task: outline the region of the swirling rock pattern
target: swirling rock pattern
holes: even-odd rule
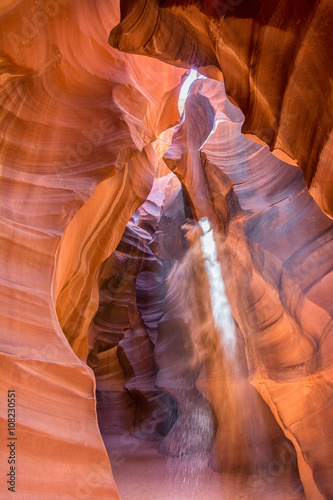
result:
[[[100,427],[103,435],[127,431],[142,439],[159,440],[167,433],[174,422],[176,409],[170,394],[161,390],[156,382],[158,368],[156,363],[155,348],[158,341],[158,325],[163,315],[162,308],[166,293],[166,279],[174,259],[180,259],[186,250],[185,238],[180,226],[185,222],[185,201],[179,180],[171,173],[161,178],[156,178],[150,194],[145,202],[133,215],[125,230],[117,248],[101,267],[99,290],[99,307],[89,332],[91,348],[88,358],[88,363],[94,370],[96,378],[97,397],[100,419]],[[126,419],[122,415],[125,409],[117,408],[118,400],[125,401],[124,388],[131,397],[133,405],[135,401],[135,414],[129,426],[130,416]],[[124,387],[122,392],[118,381],[122,375]],[[111,363],[119,365],[122,374],[117,374],[120,370],[114,368]],[[109,360],[109,370],[116,373],[108,376],[107,360]],[[116,352],[120,365],[111,353]],[[172,228],[172,239],[170,234]]]
[[[125,389],[125,380],[124,371],[119,361],[117,354],[117,348],[113,347],[104,351],[99,351],[97,354],[98,361],[94,367],[94,372],[96,380],[97,413],[100,430],[103,436],[112,434],[118,435],[127,433],[130,428],[134,426],[136,406],[133,400]]]
[[[328,458],[333,448],[331,419],[332,419],[331,393],[327,383],[331,376],[331,362],[327,347],[332,337],[331,304],[323,299],[332,287],[330,250],[332,246],[332,224],[314,202],[305,186],[301,172],[271,155],[267,149],[240,135],[241,128],[240,111],[236,109],[228,118],[228,102],[214,99],[218,92],[212,92],[212,84],[223,92],[223,84],[198,81],[192,87],[193,96],[200,93],[218,108],[215,118],[218,123],[205,141],[201,151],[202,175],[208,188],[206,192],[206,204],[214,214],[212,222],[216,230],[219,259],[233,315],[244,337],[248,365],[252,382],[268,404],[285,434],[294,444],[298,457],[298,465],[307,498],[331,498],[331,466]],[[175,133],[176,144],[182,144],[181,149],[172,146],[166,155],[168,163],[184,184],[196,211],[203,208],[202,199],[198,201],[198,187],[193,177],[185,177],[191,165],[184,153],[187,139],[186,130],[190,130],[191,124],[183,122]],[[194,130],[198,127],[198,115],[204,117],[204,113],[186,113],[186,107],[200,105],[201,99],[187,99],[185,106],[185,118],[195,117]],[[211,113],[207,116],[206,123],[211,123]],[[320,418],[320,431],[315,429]],[[215,381],[207,380],[208,387]],[[192,150],[192,138],[188,149]]]
[[[254,385],[242,423],[252,422],[259,406],[265,408],[271,442],[279,447],[283,433],[293,444],[307,500],[331,500],[333,440],[332,413],[332,224],[309,194],[306,184],[323,210],[332,215],[331,173],[332,107],[330,46],[332,7],[328,0],[299,2],[194,2],[143,0],[118,3],[108,0],[85,3],[75,0],[48,0],[39,4],[31,0],[6,0],[0,6],[1,236],[1,391],[17,390],[17,433],[20,445],[18,494],[26,499],[119,499],[100,432],[124,432],[132,425],[145,438],[161,439],[160,451],[176,456],[185,451],[181,436],[191,437],[201,420],[205,443],[187,441],[186,453],[211,449],[211,466],[222,471],[227,457],[234,469],[246,470],[254,449],[250,442],[242,439],[242,425],[223,428],[229,412],[218,391],[232,386],[225,366],[223,350],[214,335],[214,324],[203,337],[191,326],[193,307],[210,312],[208,285],[202,286],[208,296],[197,303],[189,292],[185,308],[178,299],[179,283],[167,278],[174,264],[185,259],[198,242],[187,226],[188,244],[182,226],[191,218],[209,217],[216,237],[218,258],[236,326],[240,355],[234,384],[236,393],[247,394]],[[166,153],[164,130],[178,123],[177,97],[184,69],[194,66],[218,81],[195,82],[180,125],[175,131],[171,147]],[[7,411],[1,404],[0,417],[1,435],[7,436]],[[1,472],[6,475],[7,453],[1,446]],[[275,152],[244,137],[241,132],[258,138]],[[234,446],[225,445],[229,428]],[[163,420],[156,422],[156,408],[162,410]],[[257,453],[260,467],[268,455]],[[171,347],[182,350],[173,360]],[[164,414],[165,405],[171,404],[171,412]],[[96,391],[100,428],[96,417]],[[166,174],[168,167],[178,178]],[[238,110],[225,97],[238,104]]]
[[[42,2],[9,0],[1,3],[0,33],[1,209],[1,397],[4,402],[7,389],[15,389],[17,394],[18,469],[16,486],[18,498],[45,499],[119,499],[112,476],[110,465],[97,424],[94,377],[92,371],[79,357],[85,360],[88,353],[87,332],[98,305],[98,277],[101,264],[117,246],[132,214],[146,198],[152,185],[157,157],[150,143],[166,128],[176,123],[178,118],[177,102],[179,85],[184,71],[156,62],[122,54],[107,44],[109,30],[120,20],[118,3],[103,0],[90,5],[77,1],[53,0]],[[5,404],[1,404],[0,426],[3,440],[7,434],[7,416]],[[7,454],[3,441],[1,445],[1,477],[8,473]],[[0,481],[1,496],[7,496],[6,481]]]
[[[224,79],[227,96],[239,106],[245,115],[242,132],[265,142],[279,158],[292,163],[297,163],[304,172],[306,183],[319,205],[329,214],[333,215],[332,194],[332,97],[331,81],[333,72],[331,49],[333,42],[332,30],[333,12],[332,3],[328,0],[302,2],[298,1],[292,3],[282,0],[273,3],[268,0],[258,1],[215,1],[143,0],[132,2],[121,0],[122,16],[120,24],[112,30],[109,40],[111,45],[123,51],[147,55],[183,67],[198,67],[202,73],[215,78]]]

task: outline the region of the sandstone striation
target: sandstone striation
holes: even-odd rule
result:
[[[184,464],[205,461],[222,477],[252,477],[267,488],[254,491],[255,497],[271,498],[270,483],[284,499],[333,500],[332,313],[332,111],[332,7],[329,1],[220,1],[142,0],[117,2],[106,0],[86,3],[75,0],[5,0],[0,7],[0,107],[1,363],[0,472],[7,476],[8,390],[15,391],[17,452],[14,486],[19,499],[120,499],[110,466],[125,469],[134,461],[112,444],[149,442],[146,448]],[[194,81],[181,118],[178,111],[178,94],[187,70],[194,67],[209,78]],[[157,498],[157,487],[151,492],[147,475],[145,498]],[[6,483],[0,482],[1,497],[9,494]],[[291,478],[292,488],[283,490],[285,478]]]
[[[325,280],[318,278],[318,274],[323,276],[324,260],[330,268],[330,259],[326,260],[332,243],[332,224],[316,205],[305,186],[301,172],[271,155],[267,149],[241,136],[241,112],[234,109],[229,118],[228,102],[219,100],[215,114],[216,125],[201,149],[201,175],[209,189],[206,193],[207,214],[209,209],[214,212],[211,222],[216,231],[217,249],[227,292],[234,318],[244,337],[250,379],[269,406],[285,434],[294,444],[298,457],[298,465],[307,498],[330,498],[331,487],[330,482],[331,472],[327,453],[332,449],[332,427],[329,423],[332,417],[331,396],[327,391],[326,378],[331,376],[326,344],[331,336],[331,315],[329,302],[319,301],[332,285],[327,274]],[[196,211],[204,207],[203,199],[198,200],[198,186],[192,176],[188,181],[185,173],[192,167],[186,152],[187,130],[192,129],[189,121],[192,115],[186,111],[194,101],[197,108],[204,95],[214,106],[213,86],[223,88],[223,84],[199,80],[193,84],[191,97],[201,93],[201,99],[187,99],[185,106],[185,120],[174,134],[176,144],[182,144],[181,148],[172,146],[166,155],[169,166],[182,179]],[[215,383],[213,375],[211,381],[206,369],[206,395],[216,411],[223,408],[223,404],[215,405],[213,399],[218,389],[209,391],[209,387],[222,385],[223,370]],[[318,414],[322,415],[321,440],[315,428]],[[193,332],[199,322],[192,310]],[[199,110],[193,124],[194,131],[198,123]],[[196,351],[202,355],[204,349],[200,345]],[[211,123],[211,113],[207,116],[206,123]],[[242,388],[239,382],[234,394]],[[192,137],[188,149],[192,151]],[[319,256],[315,262],[313,254]],[[275,428],[270,422],[269,429]]]
[[[332,140],[332,91],[329,83],[333,73],[331,50],[333,42],[332,33],[333,9],[330,0],[299,2],[290,2],[283,0],[273,3],[268,0],[247,2],[243,1],[215,1],[143,0],[134,3],[123,0],[121,23],[111,31],[109,42],[120,50],[150,56],[178,66],[189,68],[196,67],[207,76],[224,80],[227,95],[245,114],[242,132],[266,144],[278,158],[299,166],[304,173],[306,184],[322,209],[332,216],[331,188],[332,184],[331,158]]]
[[[8,473],[6,444],[7,430],[7,390],[16,389],[17,430],[18,444],[16,493],[18,498],[45,499],[119,499],[96,418],[95,382],[92,370],[85,363],[88,352],[87,332],[98,305],[98,277],[101,264],[118,245],[130,217],[146,198],[152,186],[157,157],[150,143],[166,128],[176,123],[178,116],[177,103],[179,87],[184,70],[174,69],[155,61],[122,54],[107,45],[108,32],[119,21],[119,7],[116,2],[99,1],[89,6],[78,1],[48,1],[44,6],[31,0],[2,2],[0,9],[1,154],[1,379],[1,478]],[[0,482],[1,497],[9,494],[5,481]]]

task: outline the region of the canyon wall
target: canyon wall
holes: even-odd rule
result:
[[[171,149],[165,154],[165,161],[184,185],[196,218],[208,217],[220,237],[218,248],[223,275],[234,318],[244,335],[250,379],[268,404],[285,434],[294,444],[298,457],[298,465],[307,498],[332,498],[331,490],[332,410],[330,341],[332,337],[330,294],[332,289],[331,267],[332,225],[310,196],[298,166],[303,172],[306,185],[322,209],[331,215],[331,190],[332,90],[328,82],[333,78],[330,54],[333,10],[328,1],[289,4],[282,0],[273,5],[269,2],[189,2],[144,0],[140,2],[122,2],[122,21],[111,33],[109,43],[120,50],[150,56],[178,66],[197,67],[203,74],[225,82],[226,96],[244,112],[245,120],[221,96],[221,90],[201,84],[201,90],[194,91],[186,103],[184,122],[174,135]],[[243,134],[269,146],[274,156],[267,149],[240,138],[240,128]],[[210,134],[214,115],[219,122],[214,133]],[[238,138],[233,148],[234,133]]]
[[[0,6],[1,151],[1,379],[1,477],[9,473],[6,440],[8,436],[7,391],[16,393],[16,487],[20,499],[119,499],[110,468],[122,457],[114,453],[109,462],[101,435],[131,433],[139,438],[160,441],[160,452],[172,456],[201,451],[210,452],[210,466],[217,471],[254,472],[253,467],[280,463],[286,441],[293,444],[307,500],[332,499],[333,412],[332,403],[332,222],[331,164],[332,96],[331,83],[332,9],[328,0],[300,2],[277,1],[187,2],[172,0],[120,1],[102,0],[87,4],[74,0],[24,1],[8,0]],[[232,314],[238,354],[232,364],[212,313],[214,307],[200,244],[202,233],[196,222],[208,217],[214,235],[216,254]],[[194,82],[181,121],[172,134],[163,132],[179,123],[178,94],[187,68],[196,67],[210,79]],[[9,487],[3,480],[0,491],[6,495]],[[267,437],[260,433],[267,426]]]
[[[185,1],[177,0],[148,0],[132,1],[122,0],[121,4],[122,16],[121,23],[111,31],[109,42],[120,50],[150,56],[180,67],[196,67],[207,76],[224,80],[228,98],[243,111],[245,118],[242,128],[243,133],[268,146],[277,157],[300,167],[304,173],[306,183],[311,193],[323,210],[332,216],[332,92],[331,81],[333,70],[331,51],[333,40],[332,30],[333,8],[330,0],[287,1],[256,0],[249,2],[242,0]]]
[[[110,464],[97,424],[94,374],[85,362],[88,352],[87,330],[97,307],[98,285],[97,278],[101,264],[116,247],[132,214],[146,198],[152,186],[158,157],[150,144],[165,129],[175,124],[179,118],[177,104],[179,87],[184,70],[174,69],[153,60],[122,54],[108,45],[108,32],[119,20],[119,6],[114,1],[98,1],[88,5],[78,1],[57,0],[38,3],[26,0],[2,2],[0,8],[1,151],[0,156],[1,180],[1,399],[1,497],[11,494],[5,479],[10,471],[8,438],[16,437],[15,488],[18,499],[119,499],[112,476]],[[16,435],[8,434],[7,390],[16,390]]]

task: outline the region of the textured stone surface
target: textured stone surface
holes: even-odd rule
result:
[[[193,177],[186,175],[192,164],[186,153],[187,130],[191,130],[190,118],[194,119],[193,130],[197,129],[200,116],[206,116],[200,110],[192,115],[186,111],[194,102],[196,108],[203,102],[202,108],[208,109],[205,100],[211,95],[210,103],[214,105],[213,85],[222,87],[224,84],[196,81],[192,88],[195,100],[187,99],[185,106],[186,120],[175,133],[176,144],[182,144],[181,148],[172,146],[166,154],[166,161],[183,182],[195,210],[202,210],[205,202],[216,234],[218,254],[233,315],[245,339],[247,361],[251,380],[270,407],[285,434],[294,443],[298,456],[298,465],[307,498],[331,498],[331,462],[328,458],[333,449],[331,391],[326,384],[331,375],[328,343],[332,337],[331,306],[324,298],[333,287],[330,277],[332,238],[332,223],[319,209],[306,189],[301,172],[271,155],[267,149],[240,135],[242,112],[235,110],[229,115],[227,101],[215,101],[217,119],[221,120],[204,144],[201,156],[201,176],[208,187],[205,198],[198,198],[198,185]],[[314,429],[321,415],[320,431]],[[206,123],[211,123],[211,110],[206,119]],[[224,376],[222,371],[219,376],[221,385]],[[194,324],[198,324],[198,318],[193,317]],[[242,389],[240,383],[234,394]],[[193,135],[188,149],[192,149]]]
[[[5,0],[0,6],[1,242],[1,436],[7,436],[6,390],[15,388],[17,396],[18,473],[17,488],[19,499],[119,499],[109,464],[126,468],[126,455],[112,449],[115,433],[132,445],[130,432],[147,441],[157,440],[160,453],[175,457],[203,455],[214,471],[252,473],[254,478],[276,471],[275,493],[285,500],[282,486],[286,477],[301,478],[307,500],[332,499],[333,413],[332,400],[332,222],[315,203],[332,216],[332,99],[331,86],[332,7],[328,0],[302,2],[194,2],[142,0],[116,2],[109,0],[85,3],[78,0],[43,2]],[[201,231],[195,222],[208,216],[214,232],[218,259],[235,326],[236,354],[232,363],[214,316],[214,306],[200,243]],[[214,79],[194,82],[181,124],[172,132],[161,133],[178,122],[177,97],[185,68],[195,66]],[[0,449],[2,478],[8,471],[4,438]],[[261,498],[273,498],[267,487]],[[5,496],[7,487],[2,481],[0,491]],[[109,461],[101,433],[108,447]]]
[[[332,216],[332,90],[330,82],[333,72],[331,49],[333,42],[332,30],[333,12],[332,3],[328,0],[302,2],[298,0],[291,4],[288,0],[279,0],[273,3],[269,0],[241,1],[232,2],[216,0],[212,1],[144,0],[133,2],[122,0],[122,22],[112,30],[109,43],[123,51],[144,54],[183,67],[199,67],[201,72],[214,78],[224,79],[227,94],[241,109],[245,115],[242,132],[265,142],[277,156],[292,163],[296,162],[304,172],[306,183],[321,207]]]
[[[6,395],[8,389],[15,389],[17,396],[17,497],[28,499],[117,499],[118,495],[96,419],[95,383],[92,370],[78,358],[85,360],[88,352],[87,331],[98,305],[98,277],[101,264],[117,246],[132,214],[146,198],[152,185],[157,156],[150,144],[159,133],[177,121],[177,90],[184,70],[174,69],[156,61],[125,55],[111,48],[107,42],[109,30],[120,20],[117,2],[99,1],[89,5],[78,1],[37,2],[26,0],[1,2],[0,34],[1,206],[1,328],[1,478],[8,473],[6,441],[7,433]],[[9,494],[4,479],[0,484],[1,498]]]

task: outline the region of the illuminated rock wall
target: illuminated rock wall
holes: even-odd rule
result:
[[[307,500],[332,499],[333,428],[332,423],[332,224],[310,195],[308,189],[323,210],[332,215],[331,172],[331,8],[328,2],[233,2],[201,2],[183,9],[180,2],[121,1],[121,25],[110,32],[120,21],[118,2],[102,0],[87,4],[76,0],[51,0],[40,5],[32,1],[6,0],[0,6],[1,234],[1,396],[0,435],[8,436],[7,391],[14,388],[17,395],[17,491],[22,499],[119,499],[101,435],[131,431],[146,439],[159,439],[161,453],[180,455],[185,449],[179,438],[197,427],[198,407],[206,450],[211,450],[210,465],[216,470],[223,470],[226,455],[235,470],[247,470],[255,447],[241,437],[241,429],[254,421],[260,409],[273,449],[272,460],[278,459],[286,436],[293,443]],[[237,375],[227,372],[224,349],[212,323],[207,335],[194,327],[202,303],[204,313],[212,308],[207,278],[198,271],[203,264],[194,223],[207,216],[213,228],[226,291],[235,323],[239,353]],[[156,137],[179,122],[177,100],[184,69],[194,66],[216,80],[196,81],[185,107],[184,120],[175,131],[171,145]],[[229,393],[226,405],[218,390],[233,386],[241,401],[246,393],[247,409],[237,427],[226,427],[230,409],[239,414],[242,408]],[[189,257],[194,279],[185,281],[185,298],[177,295],[182,289],[176,276]],[[7,450],[1,443],[1,475],[8,474]],[[187,454],[202,448],[197,439],[186,447]],[[268,144],[276,156],[268,148],[241,135],[241,131]],[[257,458],[260,465],[267,457],[264,445]],[[230,428],[235,446],[224,445]],[[224,89],[240,109],[227,102]],[[7,494],[6,485],[1,482],[0,493]],[[195,288],[202,283],[201,296]]]
[[[180,0],[148,0],[132,1],[122,0],[122,21],[111,33],[109,43],[123,51],[147,55],[183,67],[199,67],[201,72],[214,78],[224,79],[228,96],[246,114],[242,132],[269,145],[274,154],[286,161],[297,163],[304,172],[306,183],[317,202],[326,212],[332,215],[332,90],[330,82],[333,74],[333,65],[331,56],[333,9],[330,0],[290,2],[286,0],[254,0],[250,2],[243,0],[184,1]]]
[[[0,467],[2,479],[9,471],[6,446],[7,428],[7,390],[16,389],[17,431],[16,494],[23,499],[118,499],[118,494],[112,476],[110,465],[97,424],[94,375],[84,361],[88,352],[87,331],[98,306],[98,275],[101,264],[117,246],[131,215],[146,198],[152,186],[157,156],[150,144],[161,131],[177,122],[178,89],[184,70],[174,69],[156,61],[125,55],[111,48],[107,42],[109,30],[119,21],[119,6],[114,1],[97,1],[90,5],[77,1],[56,0],[38,3],[26,0],[1,2],[0,17],[1,222],[1,405],[0,424],[2,437]],[[8,498],[7,484],[1,479],[0,496]]]

